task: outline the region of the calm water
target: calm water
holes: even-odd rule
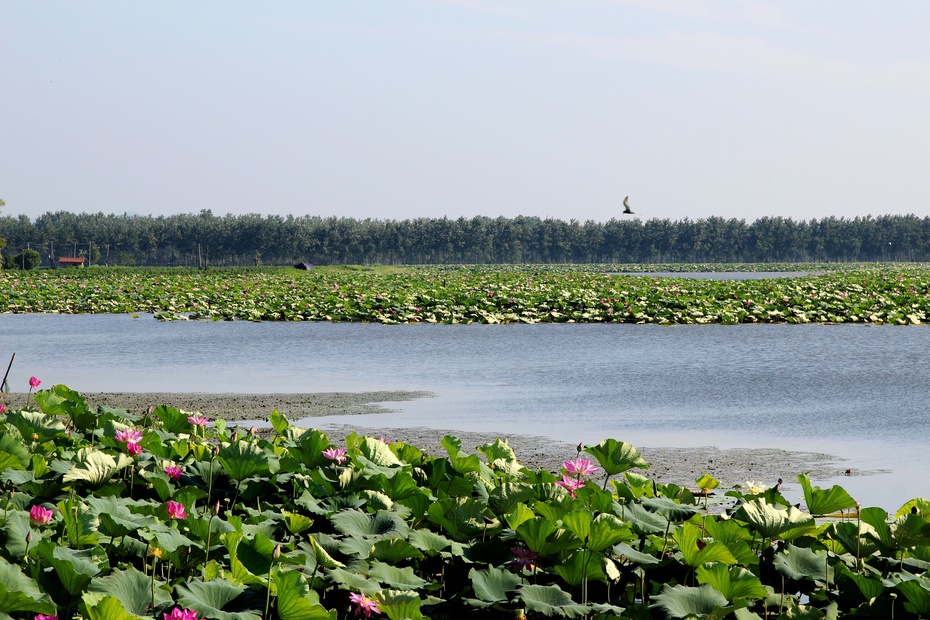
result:
[[[930,482],[923,473],[929,427],[927,388],[930,372],[930,330],[924,327],[781,325],[749,326],[523,325],[473,326],[218,322],[159,322],[146,315],[137,320],[125,315],[0,315],[0,354],[4,367],[12,350],[18,353],[10,381],[15,391],[26,389],[29,375],[36,375],[47,385],[61,382],[80,391],[272,392],[356,391],[404,389],[433,391],[438,397],[400,404],[401,412],[347,420],[352,424],[412,426],[538,434],[572,442],[614,437],[642,446],[772,447],[826,452],[850,459],[847,466],[858,469],[889,469],[891,474],[844,478],[837,481],[866,504],[894,508],[914,496],[930,497]]]

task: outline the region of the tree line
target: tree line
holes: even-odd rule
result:
[[[206,209],[196,214],[152,216],[50,212],[32,220],[25,216],[0,216],[0,238],[7,239],[6,255],[12,258],[26,250],[39,252],[43,266],[56,257],[86,257],[91,264],[165,266],[220,266],[310,264],[622,263],[930,261],[930,217],[892,215],[802,220],[767,216],[748,223],[743,219],[712,217],[704,219],[612,219],[605,222],[526,217],[421,218],[400,220],[310,216],[216,215]]]

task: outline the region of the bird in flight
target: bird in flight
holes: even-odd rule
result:
[[[634,213],[628,203],[628,200],[629,196],[628,196],[624,198],[623,203],[624,209],[623,213],[626,214],[634,214]]]

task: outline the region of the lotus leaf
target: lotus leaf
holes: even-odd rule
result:
[[[743,598],[754,599],[764,599],[768,593],[758,577],[748,570],[740,567],[729,567],[723,563],[716,563],[710,562],[697,567],[696,574],[699,583],[709,585],[723,594],[726,599],[732,601]]]
[[[35,581],[25,575],[20,567],[9,563],[4,559],[0,557],[0,613],[31,612],[51,615],[55,613],[56,607],[49,595],[41,591]]]
[[[88,620],[145,620],[143,617],[132,614],[128,612],[118,598],[114,596],[95,592],[88,591],[83,594],[82,601],[82,606],[87,616]]]
[[[147,616],[154,597],[156,607],[165,607],[172,602],[165,583],[144,574],[133,567],[125,569],[115,569],[106,576],[93,579],[90,584],[89,591],[113,596],[118,599],[125,610],[130,613],[136,615]]]
[[[527,609],[538,612],[548,617],[553,615],[569,617],[576,617],[588,613],[588,606],[575,603],[569,595],[557,586],[527,585],[518,588],[518,598],[526,605]]]
[[[176,587],[179,603],[186,608],[197,611],[199,615],[220,620],[261,620],[261,614],[259,610],[246,607],[245,596],[247,588],[243,586],[236,586],[223,579],[215,579],[210,581],[190,580]]]
[[[857,502],[842,487],[835,485],[828,490],[811,485],[809,478],[806,474],[799,474],[798,480],[802,487],[806,504],[809,512],[813,515],[821,515],[830,514],[857,507]]]
[[[766,538],[776,538],[784,540],[789,540],[810,531],[816,527],[813,517],[800,511],[793,507],[784,509],[769,505],[764,498],[758,498],[740,505],[733,515],[733,518],[745,522],[762,536]]]
[[[385,590],[379,594],[380,607],[384,614],[391,620],[421,620],[423,616],[420,610],[422,602],[418,594],[414,592],[403,590]]]
[[[829,583],[834,582],[834,572],[833,567],[829,565],[826,552],[819,552],[803,547],[799,547],[789,543],[781,553],[776,554],[774,564],[777,570],[782,574],[792,579],[799,580],[811,580]]]
[[[512,572],[491,566],[484,569],[471,569],[468,574],[476,597],[482,602],[489,604],[509,601],[514,590],[516,590],[518,585],[524,582],[522,578]]]
[[[689,587],[681,585],[670,586],[666,584],[659,594],[653,597],[654,602],[652,607],[658,607],[664,610],[670,618],[683,618],[691,616],[705,617],[725,607],[729,600],[720,592],[707,584],[698,587]]]
[[[634,467],[644,469],[648,468],[649,464],[643,459],[639,451],[630,444],[612,439],[607,439],[595,446],[585,446],[584,451],[594,456],[608,476],[616,475]]]
[[[292,570],[290,571],[277,571],[273,577],[277,593],[276,609],[279,620],[336,620],[337,614],[336,610],[328,611],[320,604],[319,596],[315,591],[311,590],[302,574]]]

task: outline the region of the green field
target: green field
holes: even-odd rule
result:
[[[92,268],[85,270],[11,271],[0,274],[0,313],[155,313],[160,319],[185,318],[223,320],[290,321],[337,321],[393,323],[490,323],[599,322],[668,324],[747,323],[859,323],[920,324],[927,321],[930,304],[930,267],[923,265],[740,265],[737,269],[816,271],[823,275],[752,280],[719,280],[608,274],[616,270],[699,271],[711,268],[706,265],[626,265],[473,267],[360,267],[322,268],[309,272],[290,269],[146,269]]]

